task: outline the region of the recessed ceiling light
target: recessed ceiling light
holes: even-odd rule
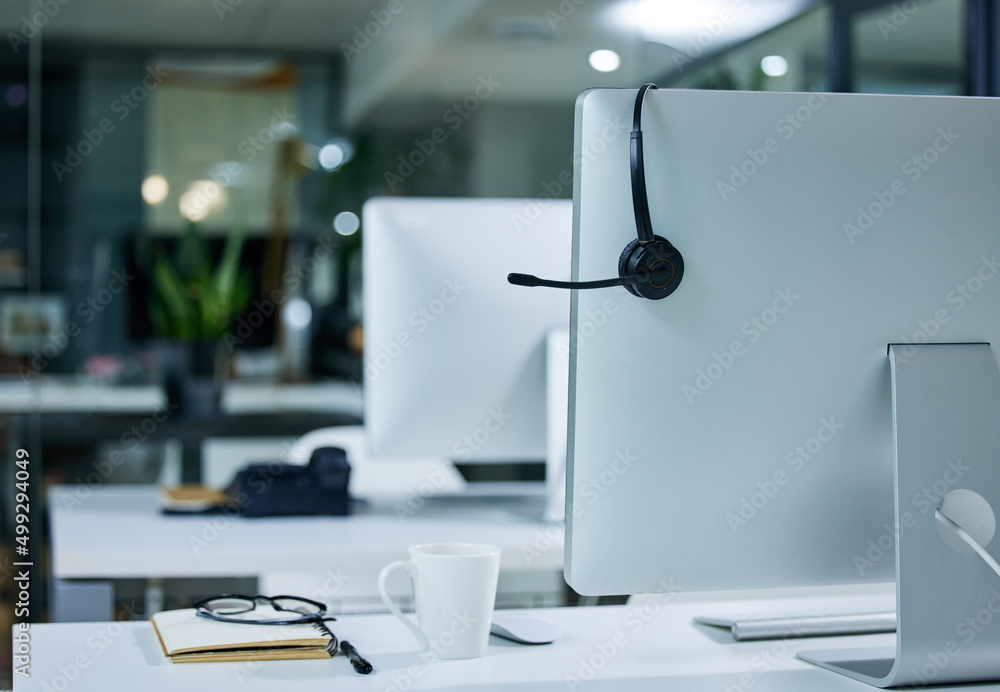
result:
[[[589,57],[589,62],[592,68],[601,72],[609,72],[617,70],[620,67],[621,61],[619,54],[612,50],[603,49],[592,52]]]
[[[760,65],[762,70],[766,75],[775,77],[785,75],[788,69],[788,62],[784,57],[777,55],[772,55],[762,58]]]
[[[603,19],[610,25],[629,32],[649,41],[664,43],[694,55],[708,49],[717,50],[760,33],[804,11],[808,3],[802,0],[646,0],[617,0],[606,5]]]
[[[352,158],[354,152],[354,148],[348,140],[344,138],[339,138],[330,141],[319,150],[318,157],[319,163],[326,171],[335,171]]]
[[[342,147],[335,143],[331,143],[324,146],[320,149],[318,157],[319,161],[323,168],[329,171],[335,170],[341,166],[345,159],[345,153]]]
[[[334,218],[333,225],[336,232],[343,236],[347,236],[352,235],[357,232],[360,226],[360,220],[357,215],[349,211],[338,213]]]

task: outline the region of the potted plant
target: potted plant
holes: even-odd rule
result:
[[[216,358],[220,341],[230,330],[235,319],[249,304],[253,294],[251,273],[239,264],[246,236],[243,228],[236,228],[228,236],[218,264],[214,265],[206,242],[192,221],[172,254],[162,245],[154,246],[151,266],[153,291],[148,303],[149,316],[156,333],[166,348],[161,348],[161,360],[167,382],[168,394],[183,406],[189,405],[193,396],[202,401],[215,391]]]

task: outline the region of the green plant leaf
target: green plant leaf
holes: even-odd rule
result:
[[[178,338],[188,340],[196,338],[197,332],[195,310],[184,290],[184,284],[164,252],[160,252],[154,260],[153,265],[153,274],[154,282],[164,303],[171,326],[169,332]]]

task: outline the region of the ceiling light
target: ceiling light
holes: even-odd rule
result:
[[[325,169],[329,171],[335,170],[343,164],[344,160],[344,152],[342,148],[336,144],[331,143],[324,146],[320,149],[319,156],[319,163]]]
[[[333,225],[336,232],[343,236],[350,236],[357,232],[360,226],[360,221],[357,215],[349,211],[338,213],[333,221]]]
[[[788,69],[788,62],[784,57],[777,55],[772,55],[762,58],[760,65],[762,70],[767,76],[777,77],[786,74]]]
[[[610,25],[649,41],[665,43],[681,50],[705,49],[711,46],[717,49],[761,33],[800,13],[807,3],[802,0],[674,0],[620,0],[608,6],[605,18]]]
[[[301,298],[293,298],[286,304],[282,313],[282,318],[285,324],[294,329],[304,329],[308,327],[312,319],[312,312],[310,304],[305,300]]]
[[[611,72],[616,70],[620,67],[621,61],[619,54],[612,50],[603,49],[592,52],[589,57],[589,62],[592,68],[601,72]]]
[[[198,180],[191,183],[188,188],[181,196],[179,202],[179,210],[183,217],[194,222],[202,221],[212,214],[220,211],[225,208],[228,202],[228,194],[223,187],[213,180]]]
[[[329,142],[319,150],[318,159],[320,164],[326,171],[335,171],[352,158],[354,151],[353,147],[347,139],[339,138]]]
[[[144,201],[151,206],[156,206],[163,202],[169,194],[169,184],[163,175],[158,173],[152,173],[144,179],[141,188],[141,193]]]

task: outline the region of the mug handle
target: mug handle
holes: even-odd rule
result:
[[[401,561],[395,561],[385,566],[381,571],[378,577],[378,588],[381,599],[391,612],[409,628],[416,638],[421,649],[426,652],[430,647],[429,640],[424,632],[410,618],[406,617],[392,600],[387,591],[386,582],[388,576],[394,569],[404,568],[410,573],[411,577],[415,576],[416,566],[412,561],[405,560]]]

